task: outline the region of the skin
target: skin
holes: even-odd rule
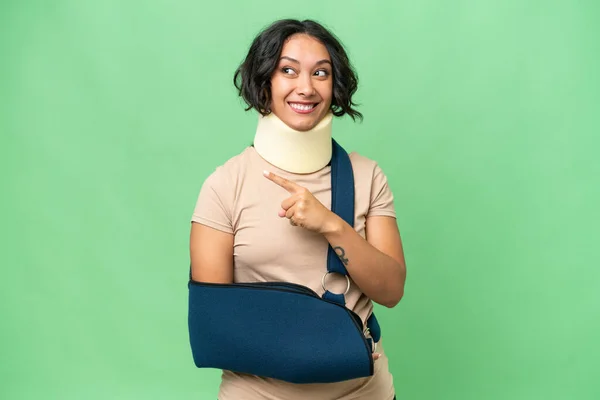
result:
[[[314,38],[303,34],[297,34],[290,37],[283,46],[280,59],[271,80],[271,111],[288,126],[299,131],[306,131],[311,129],[320,122],[329,111],[332,99],[333,85],[331,59],[326,47]],[[299,113],[290,104],[316,105],[309,114]]]
[[[403,296],[406,273],[406,268],[400,236],[395,218],[383,216],[366,217],[366,240],[336,214],[328,209],[307,189],[295,183],[265,170],[264,174],[266,178],[289,192],[290,196],[282,202],[278,215],[289,220],[292,225],[321,234],[326,238],[345,266],[349,274],[363,293],[376,302],[390,308],[395,306]]]
[[[264,177],[289,192],[290,196],[281,203],[281,210],[272,210],[300,229],[306,229],[323,235],[335,250],[355,283],[363,293],[376,302],[390,308],[395,306],[403,296],[406,276],[406,268],[400,236],[395,218],[380,216],[366,217],[366,238],[362,237],[342,219],[319,202],[309,190],[293,182],[266,171]],[[294,35],[284,44],[279,64],[272,77],[272,99],[271,110],[287,125],[299,131],[311,130],[328,113],[331,103],[333,81],[331,75],[330,57],[325,47],[317,40],[306,35]],[[190,247],[192,279],[200,282],[233,283],[233,254],[234,236],[197,223],[191,223]],[[307,114],[296,112],[289,103],[316,103],[314,110]],[[378,359],[381,354],[375,353],[372,358]]]

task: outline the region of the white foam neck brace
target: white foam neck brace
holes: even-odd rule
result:
[[[331,130],[333,115],[330,111],[314,128],[308,131],[298,131],[291,128],[280,119],[272,113],[266,116],[259,115],[259,119],[254,141],[254,147],[259,155],[271,164],[283,170],[293,173],[310,173],[320,170],[328,164],[332,155],[332,139]]]

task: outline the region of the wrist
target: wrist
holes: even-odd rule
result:
[[[346,224],[345,221],[336,214],[330,211],[323,225],[323,228],[321,232],[324,236],[328,236],[339,235],[344,229]]]

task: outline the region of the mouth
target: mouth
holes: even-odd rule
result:
[[[299,114],[309,114],[314,111],[319,103],[306,103],[292,102],[288,102],[288,104],[293,111]]]

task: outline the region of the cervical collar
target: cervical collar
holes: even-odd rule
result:
[[[283,170],[293,173],[310,173],[320,170],[328,164],[332,155],[332,143],[331,128],[333,115],[330,111],[314,128],[308,131],[298,131],[289,127],[280,119],[272,113],[266,116],[259,115],[259,120],[254,141],[254,147],[258,154],[269,163]]]

